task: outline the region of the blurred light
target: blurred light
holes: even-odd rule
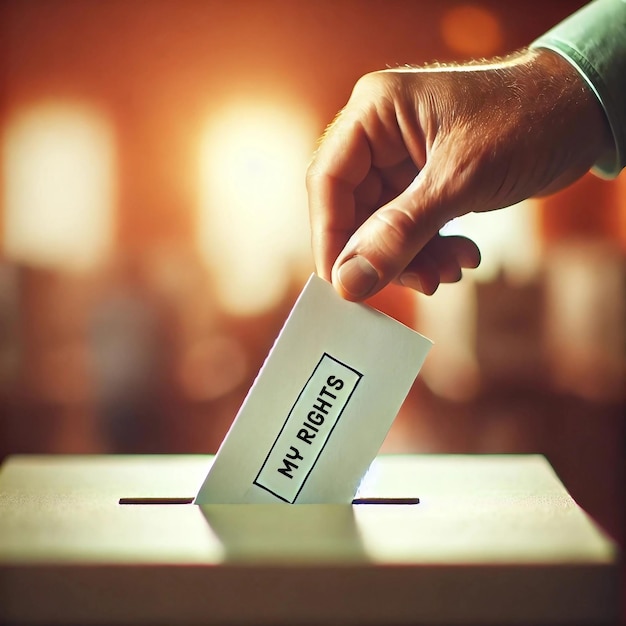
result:
[[[492,280],[502,273],[514,282],[523,282],[533,277],[538,271],[541,260],[541,243],[538,234],[538,206],[535,201],[529,200],[505,209],[483,213],[470,213],[448,223],[440,232],[444,235],[462,235],[474,240],[481,250],[482,259],[480,266],[471,272],[471,276],[477,280],[487,282]]]
[[[624,399],[624,387],[626,331],[626,290],[624,276],[623,257],[617,246],[605,243],[572,240],[552,247],[546,261],[546,282],[547,308],[545,337],[554,380],[559,388],[588,399],[597,400]]]
[[[287,107],[268,103],[235,102],[213,117],[202,138],[200,168],[200,203],[198,237],[201,253],[214,273],[218,296],[224,309],[239,314],[251,314],[270,309],[283,295],[295,268],[303,267],[309,261],[310,249],[306,193],[304,182],[306,168],[314,146],[316,131],[311,118],[298,106]]]
[[[503,36],[500,24],[496,16],[485,8],[469,4],[453,7],[444,14],[441,25],[441,34],[446,45],[453,51],[469,56],[488,56],[496,54],[503,45]]]
[[[467,401],[475,397],[479,390],[480,380],[478,363],[476,357],[476,321],[477,311],[475,283],[469,278],[464,277],[460,283],[451,285],[441,285],[435,294],[429,297],[419,297],[419,329],[435,343],[421,371],[421,378],[432,392],[441,397],[455,401]]]
[[[33,106],[19,113],[9,122],[4,144],[5,211],[4,246],[7,257],[30,264],[68,270],[86,270],[102,261],[111,244],[114,183],[113,179],[114,153],[112,132],[106,120],[92,109],[78,105],[49,102]]]

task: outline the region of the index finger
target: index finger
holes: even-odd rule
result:
[[[370,149],[364,129],[357,119],[353,118],[344,110],[328,129],[307,171],[307,187],[313,256],[318,274],[330,282],[332,265],[356,228],[355,189],[365,178],[370,170],[372,158]]]

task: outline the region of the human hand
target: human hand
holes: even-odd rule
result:
[[[460,280],[462,269],[476,267],[480,261],[479,249],[469,238],[439,236],[440,228],[456,216],[506,207],[535,195],[551,193],[581,177],[611,144],[611,136],[601,106],[574,68],[557,54],[544,50],[522,51],[506,59],[463,66],[388,70],[366,75],[357,82],[348,103],[328,129],[306,174],[314,258],[319,275],[331,281],[340,294],[350,300],[364,300],[392,281],[432,295],[440,283]]]

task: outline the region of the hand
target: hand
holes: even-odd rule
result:
[[[582,176],[611,144],[611,135],[600,105],[574,68],[558,55],[546,50],[523,51],[503,60],[463,66],[388,70],[366,75],[358,81],[347,104],[325,134],[307,174],[313,252],[318,274],[333,283],[339,294],[350,300],[364,300],[392,280],[431,295],[441,282],[458,282],[463,268],[477,267],[481,257],[475,243],[463,237],[440,237],[439,230],[452,218],[471,212],[487,211],[509,206],[534,195],[554,192]]]

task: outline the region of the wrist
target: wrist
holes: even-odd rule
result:
[[[589,169],[598,163],[610,159],[615,150],[615,145],[612,133],[601,102],[579,71],[568,59],[549,49],[535,48],[527,51],[528,56],[526,61],[534,76],[540,76],[539,87],[543,93],[537,96],[552,101],[554,121],[563,125],[569,136],[570,150],[577,153],[577,160],[585,164],[585,169]]]

